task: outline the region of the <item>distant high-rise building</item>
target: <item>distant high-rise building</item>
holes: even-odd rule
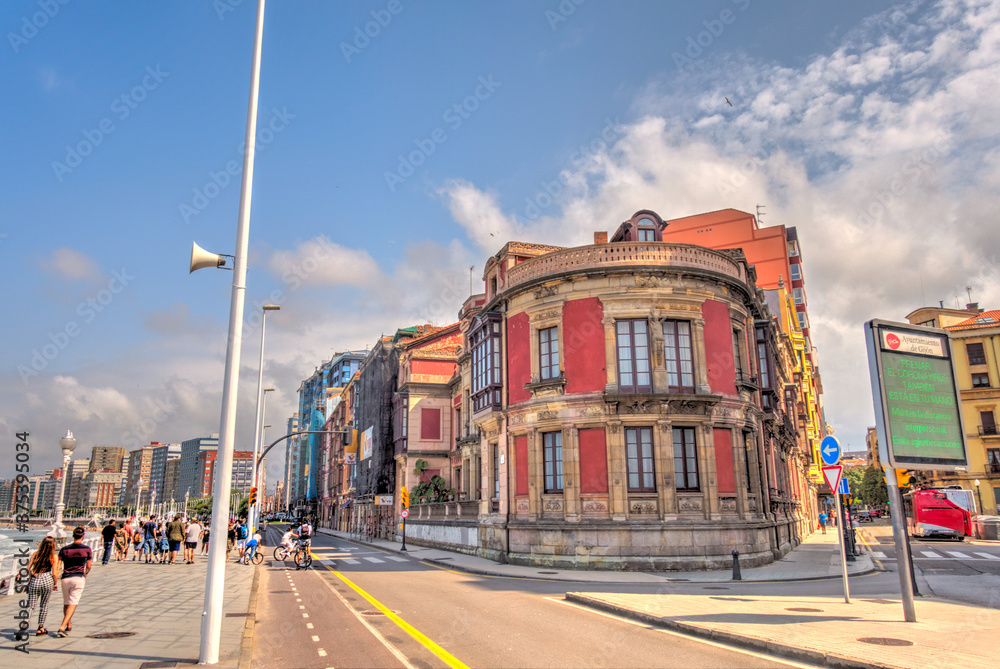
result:
[[[214,433],[209,437],[201,437],[187,440],[181,443],[181,449],[177,487],[175,491],[176,498],[183,498],[187,492],[190,498],[194,499],[211,495],[210,488],[211,474],[210,467],[206,470],[207,461],[202,455],[211,451],[213,459],[218,447],[218,433]]]
[[[158,490],[158,498],[162,498],[168,492],[165,478],[167,461],[172,458],[180,458],[182,451],[182,447],[180,443],[170,444],[161,444],[157,442],[151,442],[149,446],[153,448],[150,476],[151,486]],[[169,499],[168,495],[165,499]]]
[[[297,460],[299,437],[290,437],[286,443],[286,457],[285,480],[283,506],[287,507],[291,500],[295,498],[297,475]],[[299,421],[299,415],[296,411],[292,417],[288,419],[286,434],[292,434],[298,431]]]
[[[121,472],[126,451],[124,447],[118,446],[93,446],[90,462],[90,470],[93,471]]]
[[[253,455],[252,451],[235,451],[233,454],[233,462],[230,483],[232,491],[238,491],[244,496],[249,495],[252,478],[252,467]],[[213,457],[211,463],[210,490],[214,490],[215,482],[215,466],[217,459]]]
[[[85,506],[81,497],[81,483],[83,478],[89,470],[90,466],[90,459],[78,459],[70,462],[67,478],[67,488],[64,500],[66,508]]]
[[[179,501],[184,499],[183,495],[178,496],[180,457],[173,457],[167,460],[164,467],[163,490],[164,499]]]
[[[153,447],[146,446],[130,452],[127,490],[125,504],[129,505],[138,503],[140,506],[150,503],[150,495],[151,489],[150,478]]]

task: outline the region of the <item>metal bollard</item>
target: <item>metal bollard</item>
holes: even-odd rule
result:
[[[732,552],[733,562],[733,571],[732,580],[737,581],[742,580],[739,562],[738,560],[739,554],[738,550],[734,549]]]

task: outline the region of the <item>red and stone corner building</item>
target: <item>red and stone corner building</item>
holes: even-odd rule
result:
[[[453,512],[467,516],[470,503],[479,512],[476,519],[432,518],[422,510],[412,513],[408,536],[419,542],[446,545],[494,559],[541,566],[622,569],[691,569],[729,566],[735,548],[744,564],[766,564],[789,550],[800,537],[795,520],[775,507],[770,494],[781,474],[767,466],[776,461],[767,425],[781,424],[780,407],[762,400],[775,389],[759,387],[774,357],[759,345],[761,328],[774,328],[753,271],[740,250],[714,250],[694,245],[662,242],[664,222],[654,211],[642,210],[621,225],[608,242],[606,233],[595,233],[595,245],[567,248],[509,241],[484,267],[485,293],[468,298],[459,315],[463,346],[451,387],[452,475],[460,496]]]

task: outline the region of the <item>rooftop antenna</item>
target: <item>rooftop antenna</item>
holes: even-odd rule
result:
[[[758,225],[760,226],[762,217],[767,213],[763,211],[765,205],[761,205],[757,204],[756,207],[756,216]]]
[[[473,291],[473,277],[474,265],[473,265],[469,267],[470,277],[470,296],[474,294]]]
[[[971,296],[971,287],[972,286],[968,285],[965,287],[969,298],[969,303],[973,303]]]

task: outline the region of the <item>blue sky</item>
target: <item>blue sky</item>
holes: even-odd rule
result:
[[[1000,53],[997,2],[595,2],[272,2],[265,23],[247,291],[248,318],[266,300],[283,305],[268,321],[266,380],[277,388],[267,404],[272,439],[294,408],[298,383],[335,350],[365,348],[380,334],[416,322],[450,323],[468,292],[469,271],[510,238],[567,245],[583,243],[594,229],[611,230],[641,207],[670,218],[723,208],[766,206],[765,224],[796,225],[802,240],[814,337],[820,352],[828,418],[850,448],[860,449],[871,415],[860,323],[874,316],[899,319],[922,304],[966,302],[965,285],[987,308],[999,305],[994,210],[1000,179],[997,108]],[[255,6],[252,0],[176,3],[34,1],[0,6],[0,81],[7,97],[0,110],[0,271],[11,306],[0,337],[0,432],[10,444],[19,430],[32,433],[36,473],[56,465],[61,431],[74,429],[84,456],[93,445],[173,442],[217,431],[231,276],[216,271],[186,272],[190,242],[227,254],[234,248],[240,177],[225,171],[242,160]],[[237,448],[250,448],[260,329],[250,322],[244,342]],[[283,466],[281,454],[269,458],[270,481]]]

